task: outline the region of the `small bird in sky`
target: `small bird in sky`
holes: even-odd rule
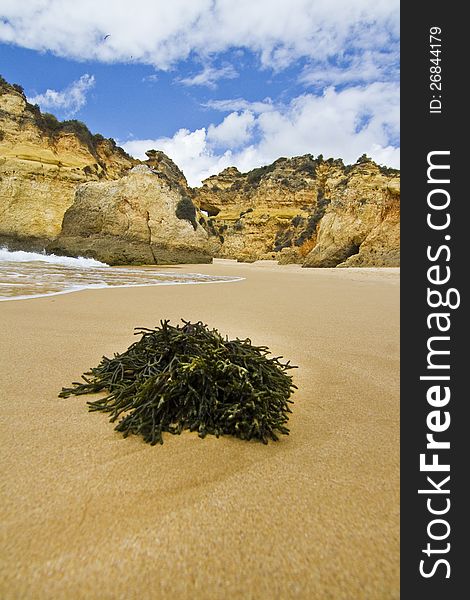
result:
[[[102,39],[105,40],[110,37],[110,34],[108,34]]]

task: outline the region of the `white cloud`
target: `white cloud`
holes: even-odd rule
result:
[[[262,133],[262,138],[258,148],[265,154],[276,155],[312,153],[335,157],[341,157],[349,162],[353,161],[364,152],[372,155],[373,148],[379,147],[384,148],[389,146],[389,140],[399,129],[399,102],[397,86],[387,83],[375,83],[365,86],[358,86],[338,91],[330,87],[320,96],[306,94],[293,99],[287,110],[260,114],[257,123]],[[358,124],[364,120],[364,116],[368,116],[364,126],[358,129]]]
[[[137,158],[146,159],[145,152],[151,148],[162,150],[182,169],[189,183],[194,186],[199,185],[202,180],[211,175],[222,170],[233,163],[231,152],[227,151],[218,155],[213,152],[207,140],[207,134],[204,127],[191,132],[186,129],[179,129],[172,138],[164,138],[141,140],[134,140],[123,143],[119,142],[126,151]]]
[[[77,80],[73,82],[63,90],[59,91],[48,89],[43,93],[28,98],[29,102],[33,104],[38,104],[42,110],[54,109],[64,111],[70,115],[74,114],[86,104],[88,91],[95,85],[95,79],[93,75],[84,74]]]
[[[221,123],[212,123],[193,131],[181,129],[172,137],[149,140],[133,140],[124,145],[129,152],[139,155],[153,146],[167,152],[183,169],[192,184],[232,163],[244,170],[267,163],[279,157],[307,153],[341,156],[349,163],[365,152],[394,167],[398,164],[398,91],[397,87],[399,16],[399,0],[193,0],[140,0],[133,8],[124,0],[29,0],[25,2],[2,0],[0,4],[0,41],[79,60],[95,60],[106,63],[129,62],[153,65],[158,72],[144,79],[148,82],[157,81],[159,70],[186,67],[176,74],[182,85],[215,87],[221,78],[235,78],[243,70],[247,53],[255,53],[261,67],[278,71],[295,64],[305,64],[298,81],[321,95],[305,94],[289,100],[289,89],[281,93],[284,104],[267,98],[251,102],[244,98],[207,101],[204,106],[227,114]],[[71,90],[49,90],[33,99],[43,107],[75,111],[86,101],[86,89],[73,95]],[[200,72],[187,73],[188,66],[203,65]],[[248,95],[251,89],[249,80],[243,80]],[[227,62],[229,56],[235,66]]]
[[[353,87],[338,91],[331,87],[325,90],[323,95],[304,94],[295,98],[286,106],[272,106],[270,111],[265,111],[256,115],[251,112],[232,112],[219,124],[195,130],[180,129],[173,137],[150,140],[135,140],[122,144],[130,154],[145,159],[145,151],[151,148],[160,149],[170,156],[182,169],[191,185],[199,185],[204,178],[221,171],[225,167],[233,165],[244,171],[269,163],[282,156],[294,156],[308,153],[343,159],[346,163],[352,163],[365,152],[379,163],[399,168],[399,149],[390,144],[390,139],[397,139],[399,124],[399,98],[397,85],[390,83],[379,82],[366,85]],[[241,133],[237,138],[235,132],[238,125]]]
[[[367,83],[378,81],[398,81],[399,75],[399,66],[397,60],[398,52],[375,52],[368,51],[361,52],[346,59],[341,60],[338,64],[320,63],[313,62],[305,66],[298,80],[307,86],[316,86],[321,87],[333,85]]]
[[[222,123],[216,126],[211,124],[208,128],[207,133],[207,138],[210,143],[216,146],[224,148],[231,147],[231,148],[238,147],[242,145],[246,145],[251,137],[251,133],[255,122],[254,114],[248,111],[245,111],[241,113],[233,112],[226,116]]]
[[[309,57],[321,62],[342,53],[346,47],[351,51],[358,48],[374,51],[382,49],[398,36],[399,18],[399,0],[236,0],[171,0],[140,0],[133,10],[125,0],[47,0],[29,0],[25,2],[3,0],[0,7],[0,41],[38,50],[50,50],[58,55],[81,60],[96,60],[105,62],[134,61],[153,65],[159,69],[168,69],[177,62],[194,55],[206,60],[217,53],[236,48],[246,48],[258,54],[263,65],[276,68],[284,68],[300,57]]]
[[[211,100],[202,105],[222,112],[235,111],[242,111],[247,110],[257,114],[268,111],[274,110],[273,102],[270,98],[266,98],[262,101],[257,101],[251,102],[241,98],[235,99]]]
[[[154,73],[154,74],[149,75],[142,78],[142,82],[147,82],[154,83],[158,81],[159,81],[159,79],[158,75]]]
[[[179,79],[177,81],[182,84],[188,86],[205,86],[214,89],[217,87],[217,81],[221,79],[233,79],[238,77],[238,73],[230,64],[221,68],[217,68],[209,66],[205,66],[201,72],[193,76]]]
[[[245,171],[280,157],[308,153],[339,157],[350,163],[365,152],[383,163],[398,167],[399,151],[394,146],[398,137],[398,92],[397,85],[399,18],[399,0],[194,0],[141,0],[132,7],[124,0],[29,0],[25,2],[2,0],[0,6],[0,41],[79,60],[95,60],[106,63],[129,62],[153,65],[156,70],[170,70],[186,60],[203,66],[199,73],[176,73],[181,84],[214,87],[221,78],[234,78],[243,67],[242,49],[256,54],[262,67],[280,71],[301,59],[305,66],[300,76],[300,82],[321,95],[307,93],[290,100],[284,95],[284,104],[268,99],[251,102],[243,98],[207,101],[205,107],[227,113],[222,121],[194,130],[180,129],[172,137],[130,141],[124,144],[129,153],[144,157],[144,151],[152,147],[162,149],[181,166],[192,185],[232,164]],[[95,81],[91,75],[61,91],[51,90],[30,99],[46,109],[52,108],[73,112],[85,104],[87,92]],[[235,66],[224,62],[229,51]],[[157,73],[145,79],[150,82],[159,77]]]

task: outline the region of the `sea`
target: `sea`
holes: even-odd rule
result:
[[[5,248],[0,248],[0,301],[20,300],[67,293],[88,289],[120,287],[195,284],[238,281],[243,278],[178,272],[177,267],[114,267],[90,258],[79,257],[75,258],[37,252],[11,251]]]

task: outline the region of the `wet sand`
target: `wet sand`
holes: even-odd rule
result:
[[[0,304],[0,383],[2,420],[1,555],[0,596],[4,599],[223,599],[314,599],[375,600],[399,598],[399,273],[397,269],[308,269],[264,263],[245,265],[219,260],[213,265],[180,266],[181,271],[243,276],[244,281],[212,284],[92,290]],[[138,438],[122,439],[104,414],[87,413],[86,397],[57,399],[57,392],[99,361],[102,355],[125,350],[134,340],[133,327],[156,325],[161,318],[202,320],[231,336],[247,337],[300,366],[293,374],[298,387],[290,423],[291,435],[269,445],[226,438],[200,440],[196,434],[166,435],[164,446],[149,447]]]

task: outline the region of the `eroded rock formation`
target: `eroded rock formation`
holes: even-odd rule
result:
[[[151,264],[204,263],[211,262],[213,253],[207,232],[198,222],[199,214],[186,191],[184,176],[179,171],[172,175],[172,170],[177,167],[170,161],[166,172],[156,170],[147,165],[137,165],[123,177],[115,181],[90,182],[80,185],[77,189],[74,202],[64,215],[62,230],[58,238],[48,246],[48,251],[67,255],[92,257],[112,265],[121,264]]]
[[[289,159],[281,158],[270,165],[243,174],[233,167],[224,170],[218,175],[206,179],[201,187],[194,190],[195,203],[206,213],[205,226],[213,237],[218,240],[217,256],[249,261],[266,258],[277,259],[281,263],[295,262],[314,267],[355,266],[394,266],[399,264],[399,230],[400,198],[399,171],[378,166],[364,155],[353,165],[344,165],[342,161],[306,155]]]
[[[111,140],[106,139],[99,135],[92,136],[84,124],[77,121],[68,121],[61,123],[51,115],[41,113],[37,107],[28,103],[20,87],[11,85],[0,78],[0,244],[13,248],[28,249],[42,248],[59,234],[64,213],[72,203],[77,185],[87,181],[118,178],[137,162],[129,156]]]
[[[399,264],[400,179],[398,171],[379,166],[363,155],[354,165],[344,165],[342,161],[309,155],[278,159],[273,164],[242,173],[233,166],[205,180],[200,188],[190,189],[183,174],[171,159],[158,150],[148,150],[145,163],[129,156],[111,140],[90,133],[85,125],[77,121],[60,121],[28,103],[20,87],[9,84],[0,78],[0,245],[26,250],[43,248],[64,254],[92,256],[111,264],[137,264],[209,262],[213,256],[249,261],[260,259],[276,259],[282,264],[293,262],[309,267],[364,266],[394,266]]]

